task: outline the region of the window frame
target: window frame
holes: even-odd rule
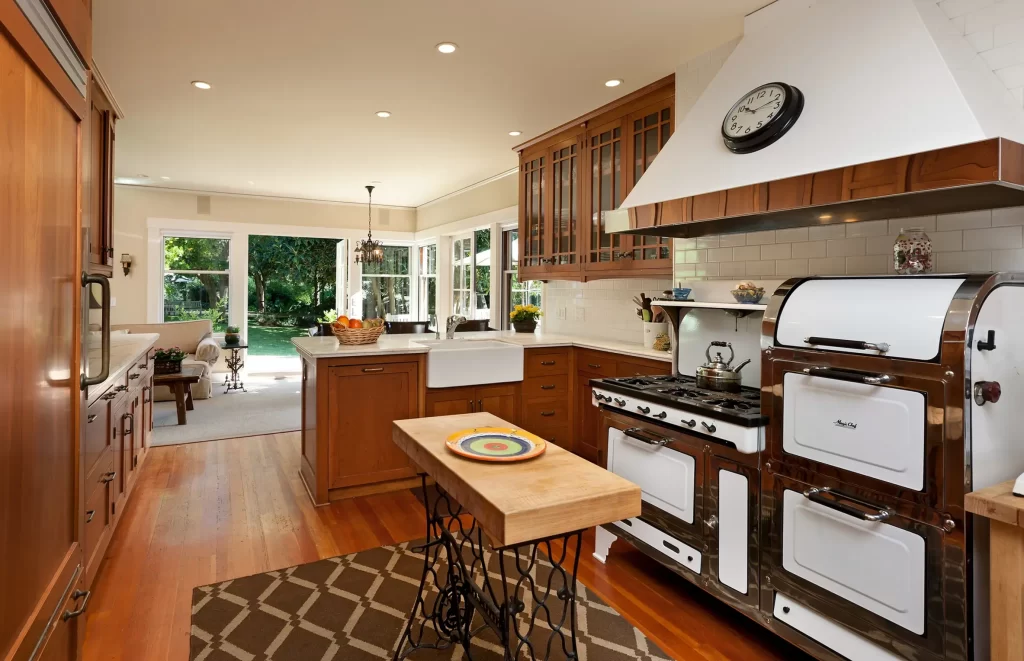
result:
[[[417,265],[418,251],[414,251],[415,244],[407,242],[393,241],[385,241],[381,243],[384,248],[400,248],[408,251],[409,272],[405,274],[366,274],[362,263],[355,261],[355,241],[349,248],[349,254],[350,274],[354,269],[359,277],[351,279],[350,287],[359,292],[360,296],[357,317],[354,305],[350,311],[350,317],[364,319],[365,297],[362,296],[362,287],[364,278],[403,278],[409,280],[409,313],[395,316],[412,318],[418,299],[418,289]],[[404,321],[408,319],[397,318],[393,321]],[[354,286],[357,281],[359,286]]]
[[[226,325],[232,325],[234,300],[231,290],[231,265],[235,256],[234,252],[236,248],[235,236],[231,233],[219,232],[200,232],[184,230],[161,230],[160,235],[159,249],[160,263],[160,277],[158,283],[159,294],[158,307],[158,323],[168,323],[165,318],[166,306],[166,293],[165,288],[166,276],[170,274],[197,275],[210,274],[227,276],[226,296],[228,301],[226,319]],[[226,240],[228,245],[227,269],[221,270],[168,269],[166,261],[166,242],[167,238]],[[214,328],[215,333],[221,333]]]
[[[512,235],[516,234],[518,239],[518,226],[501,227],[501,258],[502,270],[501,315],[500,326],[501,330],[507,330],[511,328],[510,314],[512,309],[512,298],[516,282],[537,283],[538,307],[542,307],[543,299],[543,282],[538,280],[518,281],[518,256],[514,254],[512,243]],[[529,284],[525,290],[527,302],[533,289]],[[492,290],[494,280],[492,275]]]
[[[417,308],[415,321],[432,321],[436,325],[439,298],[438,294],[439,280],[438,273],[440,269],[439,255],[439,246],[437,240],[416,244],[416,302]],[[434,249],[434,268],[432,273],[424,273],[421,251]],[[432,279],[434,283],[434,307],[433,320],[429,311],[429,302],[424,297],[429,295],[429,283]]]

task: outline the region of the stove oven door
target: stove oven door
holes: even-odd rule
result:
[[[817,477],[811,483],[766,472],[762,504],[769,521],[762,538],[763,562],[776,595],[763,596],[771,601],[779,596],[799,603],[888,649],[906,649],[906,644],[940,654],[942,648],[943,601],[941,571],[943,532],[939,527],[907,517],[906,504],[868,492],[854,492],[841,483]],[[762,603],[762,608],[774,610],[773,603]],[[778,618],[785,622],[786,608]],[[814,637],[814,631],[803,632]]]
[[[817,472],[853,480],[865,487],[937,507],[941,493],[942,441],[946,382],[920,375],[918,366],[861,357],[862,366],[837,366],[781,361],[772,362],[771,427],[767,436],[772,458]]]
[[[704,469],[703,444],[699,439],[652,423],[605,411],[603,417],[606,469],[642,487],[642,520],[681,541],[702,548]]]

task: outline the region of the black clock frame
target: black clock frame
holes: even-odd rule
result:
[[[721,132],[726,147],[735,154],[743,154],[756,152],[769,146],[786,134],[800,116],[804,107],[804,94],[794,86],[780,82],[763,84],[743,95],[728,111],[722,123]],[[786,93],[786,97],[780,110],[770,121],[761,128],[747,135],[740,137],[731,137],[726,132],[726,126],[734,108],[745,98],[758,90],[773,85],[783,88]]]

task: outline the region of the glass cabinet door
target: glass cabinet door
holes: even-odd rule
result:
[[[670,97],[657,104],[631,114],[628,119],[630,163],[628,192],[648,169],[667,142],[671,135],[674,123],[674,99]],[[633,240],[631,253],[639,268],[645,269],[668,264],[671,268],[671,239],[651,236],[635,236]],[[660,225],[665,220],[660,216],[665,205],[652,205],[658,208],[638,214],[647,224]]]
[[[520,244],[522,253],[520,257],[520,266],[523,271],[535,270],[545,265],[547,257],[547,248],[545,244],[546,216],[546,185],[545,178],[547,166],[546,156],[542,153],[531,156],[525,154],[521,156],[520,181]]]
[[[625,250],[632,242],[631,237],[607,233],[605,214],[619,207],[625,196],[622,162],[623,158],[623,120],[617,120],[609,124],[590,130],[587,135],[587,147],[588,179],[587,183],[588,215],[586,222],[586,240],[585,267],[587,271],[621,269],[619,262],[629,252]]]
[[[551,172],[551,210],[548,237],[549,241],[547,271],[553,273],[579,272],[578,238],[581,197],[581,186],[580,167],[582,147],[581,142],[582,136],[576,136],[553,146],[549,152]]]

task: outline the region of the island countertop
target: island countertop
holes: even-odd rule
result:
[[[573,346],[662,361],[671,363],[671,353],[647,349],[642,344],[597,338],[581,337],[540,332],[536,333],[517,333],[512,331],[459,332],[458,339],[490,339],[519,345],[525,348],[568,347]],[[376,343],[365,345],[342,345],[334,337],[299,337],[291,340],[299,354],[308,359],[375,356],[427,353],[430,348],[418,341],[434,339],[434,334],[382,335]]]
[[[159,334],[145,333],[136,334],[114,333],[110,339],[110,361],[108,378],[101,385],[88,388],[88,401],[92,402],[95,398],[102,394],[130,368],[135,363],[137,358],[145,354],[155,345],[159,338]],[[101,368],[102,356],[98,338],[91,338],[87,348],[87,369],[89,374],[97,374]]]

